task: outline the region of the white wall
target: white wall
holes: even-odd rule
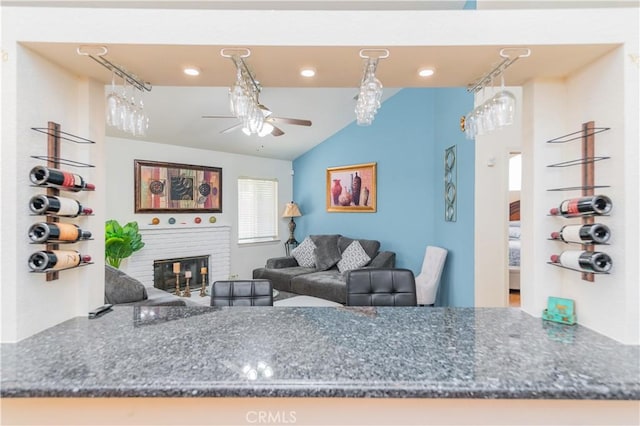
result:
[[[15,340],[35,333],[74,316],[85,315],[91,308],[104,303],[102,280],[94,278],[94,274],[103,272],[99,263],[103,256],[103,245],[93,241],[60,247],[92,255],[99,264],[60,272],[58,281],[45,282],[45,274],[30,273],[26,262],[32,252],[45,249],[44,245],[30,245],[27,232],[32,223],[45,220],[44,216],[31,216],[28,204],[30,197],[46,191],[30,186],[29,171],[34,165],[47,165],[42,161],[31,158],[32,155],[47,155],[47,135],[31,130],[31,127],[47,127],[48,120],[61,124],[61,130],[100,142],[104,131],[98,126],[88,126],[96,114],[102,114],[102,85],[78,78],[19,45],[9,51],[3,79],[16,68],[20,70],[15,79],[14,91],[3,92],[4,112],[9,108],[16,118],[4,121],[2,163],[2,196],[6,203],[2,213],[2,227],[0,240],[3,246],[2,269],[2,306],[3,310],[2,337],[7,340]],[[100,169],[65,167],[96,183],[97,193],[67,193],[62,195],[79,201],[96,209],[96,216],[62,221],[71,222],[100,235],[102,227],[99,193],[103,189]],[[60,147],[62,158],[94,164],[100,156],[101,145],[83,145],[62,141]],[[9,151],[10,140],[20,141]]]
[[[525,174],[529,178],[523,184],[523,251],[531,249],[533,256],[523,257],[522,290],[523,310],[539,316],[549,296],[554,296],[574,299],[579,323],[623,342],[638,343],[638,260],[640,256],[638,227],[629,223],[637,221],[638,190],[636,178],[626,178],[632,163],[638,166],[637,124],[630,135],[624,121],[625,93],[634,93],[625,78],[625,50],[621,47],[596,61],[589,67],[563,81],[536,81],[525,86],[525,95],[530,101],[524,108],[530,108],[524,148]],[[611,127],[610,131],[595,135],[595,156],[611,156],[611,159],[595,163],[595,184],[611,185],[611,188],[597,189],[595,193],[602,193],[612,198],[614,207],[610,216],[596,219],[612,230],[611,245],[596,247],[612,256],[614,266],[610,275],[596,275],[594,282],[582,281],[580,273],[546,265],[550,255],[565,250],[580,250],[580,245],[570,246],[546,240],[551,232],[568,223],[579,223],[579,221],[547,216],[549,208],[559,205],[562,200],[580,195],[579,191],[548,192],[550,188],[577,186],[581,183],[581,166],[549,169],[545,165],[581,158],[581,140],[562,144],[546,144],[545,141],[581,129],[581,124],[593,120],[598,127]]]
[[[513,124],[476,138],[475,193],[475,305],[479,307],[508,307],[509,272],[508,267],[508,228],[510,195],[508,185],[510,152],[521,151],[523,113],[522,106],[522,89],[518,87],[506,87],[516,98],[516,116]],[[475,106],[479,105],[495,94],[490,89],[485,94],[480,92],[476,95]]]
[[[278,180],[278,205],[283,210],[286,203],[292,199],[291,161],[278,160],[249,156],[138,141],[129,139],[106,138],[106,156],[107,187],[106,194],[107,206],[106,217],[116,219],[121,223],[135,220],[142,226],[148,226],[154,216],[161,220],[161,226],[167,226],[168,217],[175,217],[177,223],[185,222],[191,224],[196,216],[200,216],[206,223],[211,215],[216,217],[216,225],[226,225],[231,227],[231,264],[230,275],[237,275],[242,279],[252,278],[252,269],[263,267],[267,258],[285,255],[284,242],[288,237],[287,219],[281,218],[279,222],[279,233],[281,240],[276,242],[237,245],[237,224],[238,218],[237,181],[239,177],[274,178]],[[208,214],[185,213],[181,214],[134,214],[134,159],[180,163],[218,167],[222,167],[222,213]]]

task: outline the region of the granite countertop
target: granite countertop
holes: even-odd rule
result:
[[[581,326],[567,326],[547,322],[511,308],[290,308],[131,307],[118,307],[98,319],[75,318],[14,344],[3,344],[1,348],[1,397],[200,397],[204,396],[239,397],[343,397],[586,399],[640,400],[639,346],[623,345]]]

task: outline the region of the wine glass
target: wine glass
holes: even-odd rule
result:
[[[492,98],[492,103],[495,114],[497,127],[502,127],[513,124],[515,113],[515,106],[516,100],[514,95],[510,92],[504,89],[504,77],[502,77],[501,84],[501,91]]]
[[[120,98],[116,92],[115,81],[115,71],[113,71],[112,74],[111,91],[107,97],[106,116],[106,120],[108,125],[114,127],[118,127],[119,123],[119,115],[118,110],[120,106]]]

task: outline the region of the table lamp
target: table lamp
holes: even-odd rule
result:
[[[293,218],[302,216],[302,215],[297,204],[292,201],[287,204],[284,212],[282,217],[290,218],[289,227],[290,235],[288,240],[286,244],[292,244],[296,245],[299,243],[295,240],[294,233],[296,226]]]

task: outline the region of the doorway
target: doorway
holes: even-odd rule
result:
[[[508,274],[509,278],[508,293],[509,307],[520,307],[520,273],[521,243],[520,239],[521,231],[521,218],[520,214],[521,192],[522,164],[522,157],[521,152],[510,152],[509,157],[508,188],[509,192],[508,203],[509,213],[508,236],[508,254],[509,258],[508,265]]]

